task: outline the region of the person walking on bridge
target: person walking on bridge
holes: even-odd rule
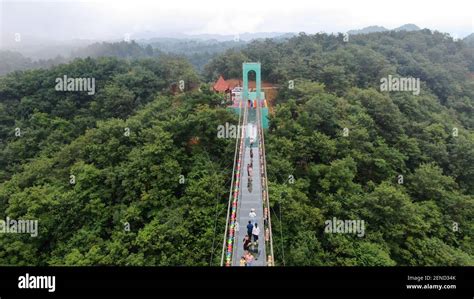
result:
[[[252,233],[254,241],[258,246],[258,239],[260,231],[260,228],[258,228],[258,224],[256,223],[255,223],[252,230]]]
[[[249,217],[252,219],[250,220],[254,220],[256,216],[256,213],[254,208],[251,208],[251,210],[249,214]]]
[[[249,251],[251,241],[249,237],[247,236],[246,235],[243,241],[243,246],[244,252]]]
[[[253,229],[254,227],[249,219],[247,227],[247,234],[250,240],[252,237]]]

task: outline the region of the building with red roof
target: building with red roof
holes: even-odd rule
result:
[[[213,86],[213,90],[217,92],[221,92],[221,93],[225,92],[229,90],[229,85],[224,79],[222,75],[221,75]]]

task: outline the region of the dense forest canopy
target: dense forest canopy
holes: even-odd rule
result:
[[[222,105],[222,97],[211,92],[208,83],[221,74],[226,78],[241,77],[242,61],[259,61],[262,65],[262,78],[278,86],[278,98],[271,104],[270,127],[265,136],[269,177],[273,238],[277,265],[474,265],[474,49],[468,41],[456,41],[446,34],[423,30],[414,32],[392,31],[350,36],[346,42],[343,35],[305,34],[282,40],[266,39],[211,53],[209,64],[202,68],[183,57],[166,54],[154,48],[133,43],[92,46],[81,58],[49,68],[14,72],[0,78],[0,218],[39,219],[38,238],[22,235],[0,234],[0,265],[217,265],[220,257],[235,140],[216,137],[218,125],[237,122],[237,116]],[[71,77],[93,77],[96,81],[96,94],[59,92],[54,89],[55,79],[66,74]],[[380,79],[390,75],[419,78],[421,82],[420,94],[380,91]],[[325,233],[325,220],[334,219],[362,219],[367,223],[365,236]],[[171,92],[170,86],[181,80],[185,83],[183,92]]]

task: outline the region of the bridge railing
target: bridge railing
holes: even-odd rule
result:
[[[237,218],[237,209],[239,200],[241,195],[240,192],[240,183],[241,185],[243,159],[245,151],[245,132],[248,112],[247,103],[241,99],[239,118],[239,128],[241,128],[240,134],[236,141],[235,151],[232,175],[231,186],[229,194],[229,199],[227,211],[226,223],[221,260],[221,266],[231,266],[232,264],[234,248],[236,233],[235,229]]]
[[[261,105],[259,102],[257,105],[257,126],[259,143],[260,163],[261,185],[262,183],[262,197],[264,212],[264,227],[265,251],[267,254],[266,261],[267,259],[266,266],[274,266],[273,241],[272,236],[271,217],[269,199],[268,190],[267,169],[265,149],[265,144],[263,126],[263,122],[261,110]]]

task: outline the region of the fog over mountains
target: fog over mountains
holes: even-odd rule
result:
[[[3,35],[0,50],[0,76],[12,71],[39,68],[45,68],[72,60],[78,57],[92,57],[111,56],[125,58],[133,58],[149,56],[156,56],[162,53],[185,56],[198,70],[202,71],[205,64],[210,60],[212,56],[230,49],[240,49],[250,42],[255,40],[272,39],[276,41],[283,41],[301,33],[298,32],[267,32],[245,33],[233,35],[217,34],[178,34],[168,35],[149,30],[131,34],[127,34],[123,37],[103,40],[75,39],[61,41],[26,35],[27,36]],[[404,25],[391,29],[376,25],[359,29],[349,30],[347,34],[354,35],[393,31],[417,31],[422,29],[414,24],[404,24]],[[465,42],[472,46],[474,42],[474,35],[470,34],[464,38]]]
[[[216,45],[217,43],[224,42],[229,44],[225,48],[242,45],[253,40],[270,38],[273,39],[285,39],[296,35],[300,32],[260,32],[252,33],[248,32],[234,35],[227,34],[162,34],[151,30],[126,34],[120,38],[114,38],[101,40],[89,39],[74,39],[61,41],[52,39],[47,39],[29,35],[21,36],[19,42],[14,34],[3,34],[1,38],[0,50],[8,50],[20,53],[25,56],[34,60],[47,59],[51,59],[60,56],[69,57],[81,50],[80,49],[96,43],[105,42],[117,42],[130,40],[134,40],[138,43],[144,45],[150,44],[166,52],[174,52],[171,48],[175,48],[176,44],[185,42],[197,45]],[[421,28],[414,24],[406,24],[393,29],[388,29],[382,26],[375,25],[366,27],[361,29],[354,29],[346,32],[351,35],[390,31],[410,31],[421,30]],[[211,49],[210,52],[216,52]]]

